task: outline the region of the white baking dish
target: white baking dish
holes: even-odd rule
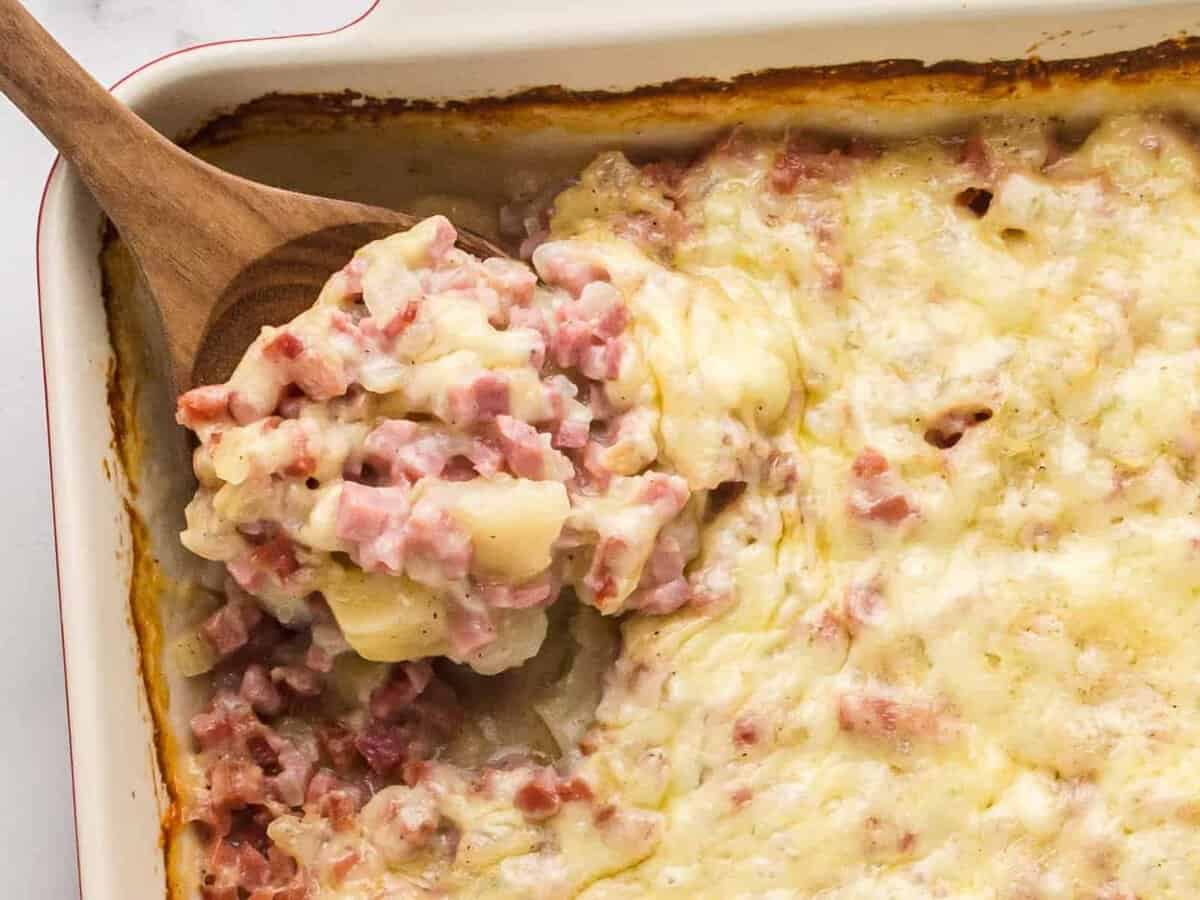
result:
[[[578,90],[623,89],[685,76],[729,76],[750,70],[904,57],[920,60],[1022,58],[1034,47],[1042,58],[1083,57],[1147,45],[1200,27],[1200,3],[1024,2],[1020,0],[845,0],[838,4],[744,0],[736,5],[704,0],[675,5],[618,2],[565,9],[546,0],[518,0],[484,16],[456,0],[413,14],[401,0],[380,0],[350,27],[325,35],[208,46],[168,57],[140,70],[120,85],[118,95],[170,135],[197,127],[214,113],[268,92],[355,91],[378,97],[469,98],[551,83]],[[105,391],[113,355],[99,293],[100,214],[72,172],[58,165],[47,186],[37,245],[61,604],[66,659],[82,892],[86,898],[163,898],[165,890],[161,821],[170,807],[162,784],[129,608],[132,548],[125,482],[117,458]],[[154,487],[139,502],[151,530],[168,536],[175,523],[157,512]],[[155,459],[152,445],[145,466],[166,476],[178,453]]]

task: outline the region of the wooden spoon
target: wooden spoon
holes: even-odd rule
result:
[[[224,381],[263,324],[281,324],[312,304],[325,280],[364,243],[415,224],[417,218],[401,212],[296,193],[261,185],[223,172],[178,148],[112,97],[14,0],[0,0],[0,89],[36,125],[74,167],[136,256],[161,316],[174,386],[182,392],[195,384]],[[505,253],[483,237],[459,230],[459,247],[484,258]]]

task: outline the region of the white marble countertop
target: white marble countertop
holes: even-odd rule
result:
[[[54,900],[78,895],[60,639],[50,515],[45,422],[35,286],[34,239],[39,196],[54,155],[47,142],[0,97],[0,168],[5,199],[0,209],[0,279],[7,299],[0,315],[0,407],[6,411],[7,436],[0,444],[0,459],[11,475],[6,493],[0,545],[0,570],[18,574],[8,582],[18,590],[7,602],[4,652],[0,654],[0,684],[8,685],[0,734],[6,812],[0,814],[0,844],[7,867],[2,895]],[[329,29],[351,20],[368,5],[367,0],[332,3],[318,0],[23,0],[32,13],[102,82],[110,84],[145,61],[182,46],[218,39]]]

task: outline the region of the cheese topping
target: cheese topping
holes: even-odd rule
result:
[[[533,264],[560,302],[599,280],[623,298],[630,349],[603,382],[611,425],[591,458],[608,473],[603,493],[501,475],[472,500],[472,481],[431,484],[491,574],[524,580],[577,541],[603,550],[562,558],[561,577],[602,614],[630,611],[592,723],[580,738],[579,707],[543,699],[536,706],[564,751],[555,769],[530,756],[471,767],[446,756],[376,795],[343,828],[315,810],[278,816],[267,834],[310,875],[313,897],[588,898],[1189,898],[1200,894],[1200,692],[1193,656],[1200,633],[1200,534],[1196,457],[1200,449],[1200,161],[1192,135],[1167,119],[1126,115],[1101,122],[1079,147],[1063,147],[1044,121],[988,120],[965,139],[922,139],[886,146],[735,134],[689,166],[633,166],[618,154],[599,158],[559,200]],[[224,485],[194,508],[215,558],[229,559],[226,499],[280,439],[247,431],[246,451],[213,453],[211,466]],[[688,601],[669,610],[634,606],[666,536],[687,560]],[[363,441],[358,419],[336,413],[336,402],[293,420],[330,459]],[[479,351],[487,324],[464,304],[439,331],[493,366],[516,365],[526,345]],[[689,518],[655,509],[641,480],[658,468],[685,483],[698,509]],[[415,410],[440,415],[409,373],[385,380]],[[514,518],[520,537],[498,534],[504,509],[549,511]],[[407,635],[413,633],[399,606],[376,601]],[[393,255],[373,278],[406,278]],[[365,597],[386,574],[354,574]],[[326,590],[348,641],[367,652]],[[291,506],[284,490],[246,502]],[[397,659],[444,652],[416,642]],[[569,672],[561,689],[583,696]]]

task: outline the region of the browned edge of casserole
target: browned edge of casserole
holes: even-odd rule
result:
[[[350,90],[327,94],[269,94],[215,117],[178,141],[203,156],[220,155],[220,149],[270,135],[303,136],[346,129],[367,130],[402,121],[434,129],[452,125],[470,132],[470,140],[485,143],[489,138],[551,129],[569,133],[639,133],[696,123],[720,130],[742,122],[772,124],[771,116],[815,109],[819,116],[850,108],[897,115],[912,127],[936,108],[964,118],[1010,103],[1046,114],[1067,98],[1098,88],[1111,100],[1144,95],[1151,102],[1164,100],[1161,90],[1200,80],[1200,38],[1179,38],[1148,47],[1096,57],[1045,62],[1037,58],[981,63],[950,61],[929,65],[902,59],[821,67],[763,70],[728,80],[689,78],[622,92],[569,90],[554,86],[538,87],[508,96],[446,102],[368,97]],[[158,451],[138,411],[153,371],[158,338],[137,297],[141,289],[135,264],[108,223],[101,253],[102,289],[114,359],[108,373],[108,400],[115,454],[126,475],[131,554],[130,614],[139,642],[140,667],[153,720],[156,758],[167,792],[159,842],[166,856],[169,897],[185,897],[189,874],[179,838],[186,828],[178,809],[181,793],[180,744],[169,718],[170,691],[163,661],[163,603],[172,585],[154,548],[154,535],[138,505],[147,461]],[[847,128],[833,117],[835,131]]]

